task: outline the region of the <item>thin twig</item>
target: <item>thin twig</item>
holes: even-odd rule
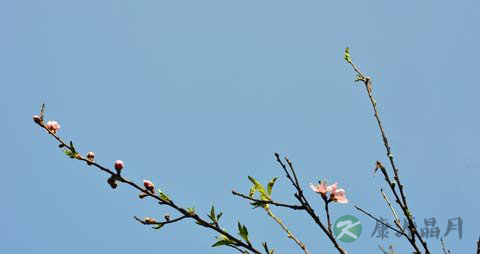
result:
[[[401,228],[400,221],[394,208],[390,202],[388,198],[384,192],[382,188],[381,191],[381,192],[384,199],[387,203],[392,212],[393,215],[395,219],[395,224],[400,228]]]
[[[265,210],[266,210],[268,215],[277,222],[280,226],[287,234],[287,236],[297,243],[297,244],[305,253],[306,254],[310,254],[305,244],[297,238],[295,236],[287,227],[281,220],[280,218],[276,217],[268,206],[264,206]]]
[[[273,201],[262,200],[249,197],[249,196],[239,193],[235,191],[232,191],[232,194],[236,196],[243,197],[241,198],[247,199],[251,201],[257,202],[260,204],[269,204],[280,207],[284,207],[296,210],[305,210],[305,208],[303,206],[293,205],[286,204]]]
[[[141,223],[145,225],[154,225],[163,226],[167,224],[174,223],[183,219],[188,218],[187,216],[182,216],[174,219],[161,222],[156,222],[150,223],[135,216],[134,215],[134,219]]]
[[[445,254],[451,254],[450,250],[446,249],[445,244],[443,237],[440,238],[441,242],[442,249],[444,253]]]
[[[400,231],[393,227],[388,224],[385,223],[368,212],[364,210],[356,205],[354,207],[358,210],[360,211],[369,217],[373,219],[377,222],[393,230],[399,234],[400,234],[405,236],[406,234],[405,233]]]
[[[480,254],[480,236],[479,239],[477,242],[477,254]]]

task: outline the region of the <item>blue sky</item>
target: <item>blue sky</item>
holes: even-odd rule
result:
[[[370,236],[376,225],[353,208],[356,204],[385,218],[390,216],[379,191],[384,186],[381,177],[372,175],[375,160],[387,160],[364,88],[353,82],[355,75],[343,59],[343,48],[350,46],[353,60],[373,79],[374,92],[417,223],[423,226],[423,219],[435,217],[440,229],[445,232],[448,219],[461,217],[464,223],[462,240],[454,233],[445,238],[447,246],[457,253],[472,253],[480,232],[478,181],[480,177],[478,99],[478,78],[480,3],[476,1],[299,1],[204,0],[200,1],[26,1],[0,1],[0,81],[2,88],[0,104],[5,119],[1,134],[2,172],[0,222],[0,252],[9,253],[235,253],[227,248],[210,248],[216,234],[186,221],[155,231],[134,221],[132,216],[161,218],[165,213],[176,215],[173,211],[138,198],[136,192],[126,186],[111,190],[103,173],[64,156],[53,140],[32,122],[31,116],[38,113],[41,103],[46,102],[47,118],[61,123],[60,136],[75,143],[81,153],[95,151],[99,163],[109,166],[119,158],[126,163],[125,176],[138,182],[148,178],[184,207],[193,206],[201,214],[206,214],[212,204],[224,212],[223,226],[234,233],[237,220],[247,225],[256,245],[265,240],[280,253],[300,253],[297,247],[262,210],[251,210],[247,203],[231,195],[231,189],[246,192],[250,186],[247,176],[251,175],[263,182],[279,175],[273,197],[280,201],[294,202],[293,191],[273,157],[275,151],[294,161],[305,189],[312,182],[325,178],[344,187],[351,202],[347,205],[335,204],[332,209],[333,220],[347,214],[360,218],[364,230],[359,240],[343,246],[352,253],[379,253],[377,245],[394,244],[399,253],[410,251],[407,241],[392,237],[382,240]],[[313,253],[334,253],[332,245],[306,214],[276,208],[275,211]],[[314,193],[307,192],[310,202],[320,211],[323,203]],[[430,239],[431,250],[440,252],[440,240]]]

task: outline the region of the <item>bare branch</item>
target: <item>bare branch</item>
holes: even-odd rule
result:
[[[410,228],[412,232],[412,237],[409,241],[416,251],[420,253],[415,241],[415,236],[417,236],[422,245],[424,249],[426,254],[430,253],[426,242],[421,236],[416,228],[411,211],[408,206],[406,197],[404,193],[404,188],[401,183],[400,178],[398,173],[398,169],[395,165],[394,157],[391,152],[391,148],[386,134],[381,121],[377,107],[377,103],[373,95],[371,78],[363,74],[359,69],[352,61],[347,48],[345,54],[345,60],[352,66],[354,70],[358,75],[357,80],[363,82],[365,86],[366,90],[374,112],[374,116],[377,122],[386,151],[386,154],[388,158],[394,174],[394,179],[397,184],[392,184],[391,180],[388,183],[391,189],[395,196],[397,202],[401,208],[405,217],[406,217]],[[399,196],[396,191],[395,186],[397,186],[400,193]],[[386,175],[386,179],[390,180],[385,173],[383,174]]]
[[[388,224],[385,223],[374,216],[368,212],[364,210],[356,205],[354,207],[358,210],[360,211],[369,217],[373,219],[377,222],[393,230],[399,234],[406,236],[408,236],[405,233],[400,231],[393,227]]]

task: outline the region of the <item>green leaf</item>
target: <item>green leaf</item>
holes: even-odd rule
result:
[[[218,241],[212,245],[212,247],[216,247],[225,245],[229,245],[233,243],[229,240],[220,240]]]
[[[249,180],[253,183],[255,188],[260,194],[261,199],[266,201],[270,201],[270,199],[265,190],[262,184],[261,184],[254,178],[250,176],[248,176]]]
[[[158,188],[159,194],[159,196],[161,200],[166,202],[170,201],[170,199],[168,195],[164,193],[159,189]]]
[[[245,225],[242,226],[239,221],[238,223],[239,234],[245,241],[249,242],[248,235],[248,231]]]
[[[157,224],[157,225],[152,228],[159,230],[157,229],[159,229],[163,227],[165,225],[163,224]]]
[[[211,222],[217,222],[216,219],[215,210],[213,204],[210,212],[210,215],[207,216],[213,221]]]
[[[249,197],[252,198],[253,198],[254,195],[256,191],[255,185],[250,188]]]
[[[74,146],[72,141],[70,141],[70,147],[73,154],[77,154],[77,153]]]
[[[197,212],[195,212],[195,208],[187,208],[187,212],[191,215],[193,215]]]
[[[217,223],[219,221],[223,214],[223,212],[220,212],[217,216]]]
[[[278,177],[273,178],[268,184],[267,187],[268,195],[271,196],[272,190],[275,183]]]
[[[75,159],[75,154],[71,151],[67,149],[65,149],[64,152],[67,156],[73,159],[74,157]]]
[[[351,59],[349,51],[349,47],[348,46],[345,50],[344,57],[345,60],[350,63],[351,61]]]
[[[234,241],[223,235],[219,236],[221,237],[217,237],[218,241],[212,245],[212,247],[216,247],[226,245],[235,245],[235,241]]]

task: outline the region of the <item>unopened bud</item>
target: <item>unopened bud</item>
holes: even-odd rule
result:
[[[145,223],[148,224],[155,224],[156,222],[157,221],[153,218],[146,217],[144,220]]]
[[[36,115],[33,116],[33,121],[38,124],[41,125],[43,121],[42,120],[40,116]]]
[[[139,194],[139,198],[142,199],[146,197],[147,196],[149,195],[143,192]]]
[[[118,186],[114,178],[112,177],[110,177],[107,181],[107,182],[111,187],[112,188],[114,189]]]
[[[94,152],[90,152],[87,154],[87,158],[93,160],[95,156],[95,153]]]
[[[121,173],[119,172],[124,168],[124,164],[123,161],[119,160],[117,160],[114,165],[114,166],[117,171],[117,173]]]
[[[154,193],[154,188],[155,188],[154,184],[150,181],[146,180],[144,180],[144,185],[147,190],[152,193]]]
[[[95,154],[94,152],[90,152],[88,153],[87,154],[87,161],[88,159],[87,163],[88,165],[92,165],[92,164],[94,160]]]
[[[170,215],[169,214],[165,214],[164,217],[166,221],[170,221]]]

